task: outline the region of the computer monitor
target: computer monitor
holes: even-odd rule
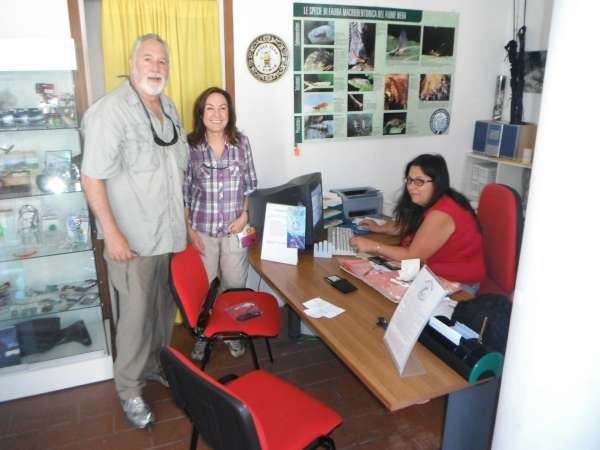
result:
[[[320,172],[315,172],[297,177],[280,186],[255,190],[248,196],[249,206],[249,221],[256,229],[258,237],[262,237],[266,207],[266,203],[273,203],[296,206],[305,206],[306,212],[305,245],[309,246],[323,238],[323,200],[322,177]]]

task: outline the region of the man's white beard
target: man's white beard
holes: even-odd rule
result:
[[[143,92],[148,95],[154,96],[158,95],[162,93],[164,89],[166,84],[166,80],[161,74],[157,73],[150,73],[143,77],[138,76],[137,71],[133,71],[133,76],[134,80],[136,80],[138,85]],[[148,77],[160,78],[160,82],[158,85],[150,84]]]

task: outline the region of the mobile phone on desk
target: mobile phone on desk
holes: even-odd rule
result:
[[[347,280],[336,275],[325,276],[325,280],[331,284],[335,288],[344,293],[354,292],[357,288],[353,285]]]

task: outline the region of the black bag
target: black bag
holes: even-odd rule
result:
[[[480,332],[486,316],[487,322],[482,338],[482,342],[488,347],[493,350],[504,354],[506,349],[512,305],[505,296],[496,294],[483,294],[470,301],[462,301],[458,303],[452,316],[453,320],[461,322],[476,332]]]

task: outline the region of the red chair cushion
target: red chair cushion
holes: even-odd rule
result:
[[[326,436],[336,427],[342,423],[342,419],[334,410],[292,385],[269,373],[261,370],[256,370],[234,380],[227,385],[228,389],[247,405],[253,416],[258,430],[262,429],[261,442],[264,438],[265,449],[280,450],[295,450],[304,448],[314,440],[316,436]]]
[[[231,291],[219,295],[213,307],[209,322],[204,331],[204,335],[209,338],[217,334],[230,331],[244,333],[249,336],[258,337],[274,337],[279,334],[280,326],[280,314],[279,307],[275,298],[270,294],[264,292],[244,291]],[[227,308],[245,302],[252,302],[263,314],[245,321],[238,321],[226,310]]]

